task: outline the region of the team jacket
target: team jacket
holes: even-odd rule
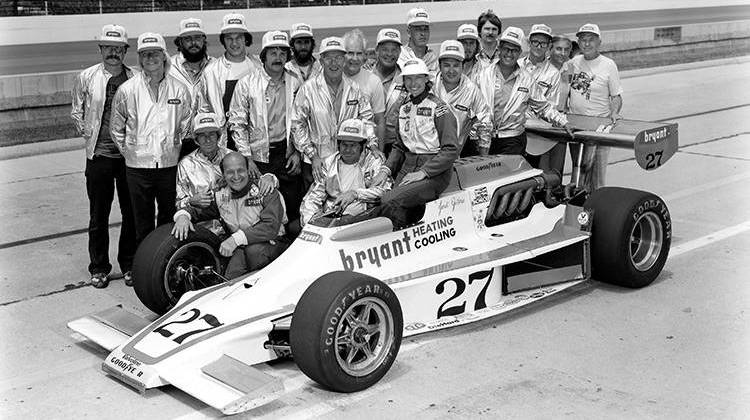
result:
[[[407,172],[415,171],[421,169],[430,177],[434,177],[452,168],[453,163],[459,155],[457,133],[457,124],[455,116],[450,111],[448,105],[427,89],[421,95],[409,99],[399,108],[398,131],[397,140],[388,158],[386,166],[395,179],[399,172],[404,172],[403,165],[407,155],[431,155],[433,156],[418,168],[406,168]]]
[[[435,51],[428,47],[425,55],[421,58],[425,63],[430,72],[429,77],[433,81],[436,75],[439,70],[438,55]],[[401,69],[405,63],[411,59],[419,58],[411,47],[405,45],[401,47],[401,52],[397,62],[398,65]]]
[[[191,196],[210,191],[215,191],[220,187],[223,176],[220,167],[220,163],[224,156],[228,153],[227,149],[220,147],[214,159],[210,160],[198,149],[183,157],[178,164],[176,186],[176,208],[180,209],[189,206],[188,202]]]
[[[533,76],[527,71],[519,66],[516,70],[517,75],[515,79],[510,98],[503,110],[500,124],[494,123],[497,119],[493,115],[494,131],[494,137],[510,137],[519,135],[525,131],[526,113],[529,108],[541,119],[559,126],[567,125],[567,119],[565,115],[557,111],[553,105],[545,98]],[[497,64],[484,69],[480,75],[479,87],[488,103],[490,109],[494,111],[494,97],[496,73],[500,71]]]
[[[396,140],[396,131],[399,109],[402,104],[409,96],[407,91],[403,84],[400,67],[397,65],[390,83],[387,88],[384,86],[385,109],[385,113],[384,117],[386,126],[384,144],[394,143]],[[374,74],[379,75],[375,70]]]
[[[312,67],[310,73],[306,79],[300,69],[300,68],[294,60],[288,61],[284,66],[286,70],[290,72],[297,78],[303,82],[313,78],[322,72],[322,66],[318,59],[313,56],[311,65]]]
[[[434,90],[435,94],[449,106],[457,120],[459,150],[469,137],[475,140],[480,148],[490,148],[492,125],[492,112],[478,87],[466,75],[462,75],[458,86],[452,92],[447,92],[444,86],[442,78],[438,75]]]
[[[184,68],[185,59],[181,53],[177,53],[170,58],[171,65],[170,67],[170,71],[172,75],[188,87],[193,101],[192,106],[193,116],[197,113],[199,104],[198,103],[198,94],[200,90],[201,80],[203,72],[210,62],[214,60],[214,58],[207,56],[201,68],[195,77]]]
[[[329,89],[322,72],[304,83],[297,93],[292,110],[292,130],[295,147],[304,155],[305,161],[309,164],[316,151],[320,158],[324,159],[337,152],[336,135],[340,121],[352,118],[364,119],[372,122],[373,114],[370,104],[355,82],[344,75],[341,83],[343,83],[342,102],[339,116],[335,114]],[[377,147],[377,139],[374,134],[374,127],[370,127],[370,139],[368,147]]]
[[[87,159],[92,159],[101,126],[102,115],[106,99],[106,87],[109,80],[112,76],[105,68],[103,63],[99,63],[84,70],[75,78],[71,93],[72,99],[71,116],[78,131],[85,140]],[[130,68],[124,67],[128,79],[133,78],[134,72]]]
[[[182,140],[188,135],[191,123],[191,98],[187,87],[172,76],[166,68],[165,76],[158,86],[158,100],[156,100],[148,85],[148,77],[143,73],[139,73],[121,85],[113,99],[110,124],[111,137],[125,159],[126,166],[133,168],[163,168],[177,165]]]
[[[528,55],[518,60],[518,65],[530,73],[535,80],[541,92],[550,103],[556,107],[559,99],[560,92],[561,76],[560,72],[548,59],[539,64],[534,64],[529,60]]]
[[[338,152],[323,160],[323,166],[325,173],[325,178],[321,180],[315,180],[304,198],[300,208],[301,222],[304,225],[317,214],[330,211],[334,202],[342,192],[339,179],[338,166],[341,157]],[[356,190],[357,196],[357,201],[365,203],[376,203],[384,192],[391,188],[391,183],[389,178],[383,183],[379,185],[372,185],[372,178],[377,175],[384,163],[381,157],[364,150],[358,163],[364,182],[364,187]]]
[[[265,99],[270,77],[264,69],[241,78],[234,91],[228,115],[230,132],[240,153],[256,161],[267,163],[269,158],[268,112]],[[301,84],[301,80],[286,70],[284,74],[285,84],[285,105],[286,113],[285,117],[287,138],[287,153],[291,154],[293,150],[291,146],[292,130],[292,111],[295,93]]]

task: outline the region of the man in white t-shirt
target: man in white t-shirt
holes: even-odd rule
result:
[[[583,115],[609,118],[613,126],[621,118],[619,114],[622,106],[622,96],[623,90],[621,85],[617,66],[614,61],[600,54],[601,36],[599,28],[596,24],[587,23],[580,28],[577,35],[582,54],[575,57],[567,63],[570,80],[569,107],[570,113]],[[590,192],[601,187],[605,184],[605,179],[609,148],[601,146],[584,146],[583,170],[590,176],[583,180],[582,185],[587,186]]]
[[[346,52],[344,70],[344,74],[356,82],[359,86],[363,94],[370,102],[374,116],[375,128],[375,133],[379,141],[382,150],[385,128],[385,121],[384,117],[385,107],[385,100],[383,87],[378,76],[367,70],[361,70],[365,62],[366,40],[362,31],[357,29],[347,32],[344,36],[344,41]]]

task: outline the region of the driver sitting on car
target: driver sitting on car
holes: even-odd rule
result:
[[[215,192],[213,199],[208,207],[202,208],[190,204],[176,212],[174,217],[175,223],[171,233],[179,240],[186,240],[190,230],[195,230],[192,222],[216,218],[220,218],[230,236],[221,243],[219,251],[222,256],[230,258],[224,276],[228,279],[233,279],[251,271],[257,270],[269,264],[285,250],[289,243],[282,237],[285,233],[284,225],[287,221],[283,200],[277,189],[273,189],[270,193],[263,195],[260,190],[257,179],[249,177],[247,158],[236,152],[229,152],[222,160],[220,164],[224,178],[228,186],[222,188]]]
[[[337,135],[338,151],[323,161],[324,178],[314,181],[303,200],[300,211],[302,225],[325,214],[337,214],[355,216],[363,212],[368,208],[368,204],[377,203],[384,192],[390,189],[391,183],[389,177],[377,184],[372,181],[384,164],[383,155],[371,153],[366,147],[368,139],[366,123],[360,119],[347,119],[340,124]]]

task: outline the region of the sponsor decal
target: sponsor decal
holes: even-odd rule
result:
[[[189,22],[185,24],[185,28],[198,28],[201,26],[196,22]]]
[[[478,166],[474,169],[478,172],[484,171],[488,171],[501,166],[501,162],[497,161],[492,161],[494,162],[489,162],[486,164]]]
[[[644,212],[648,211],[652,211],[660,215],[665,224],[666,234],[665,232],[666,238],[671,238],[671,220],[669,212],[665,204],[660,200],[656,199],[652,199],[646,201],[638,207],[632,215],[633,221],[636,221]]]
[[[124,360],[115,356],[111,356],[110,363],[120,369],[122,372],[133,375],[136,377],[140,377],[143,375],[143,371],[136,366],[141,366],[139,361],[137,365],[129,360]]]
[[[468,249],[468,248],[460,246],[456,247],[451,248],[455,251],[461,252],[469,250]]]
[[[359,134],[360,130],[358,128],[354,127],[345,127],[344,126],[343,131],[349,133]]]
[[[242,19],[238,18],[232,18],[227,21],[227,24],[243,24],[243,23]]]
[[[404,329],[408,331],[416,331],[426,327],[427,326],[423,323],[417,322],[413,323],[412,323],[405,326]]]
[[[415,18],[416,17],[428,18],[428,17],[427,13],[423,12],[419,12],[415,14]]]
[[[529,89],[525,87],[522,86],[518,88],[518,91],[526,93],[530,92],[529,91]]]
[[[519,35],[517,33],[513,32],[509,32],[508,31],[507,36],[517,39],[519,39]]]
[[[659,129],[651,130],[644,132],[644,143],[656,142],[663,139],[667,137],[668,133],[667,126]]]
[[[359,103],[360,102],[356,99],[350,99],[352,100],[347,100],[346,104],[349,105],[358,105]]]
[[[489,196],[487,186],[483,186],[473,190],[472,206],[488,202],[489,200]]]
[[[479,318],[480,317],[476,314],[472,312],[470,312],[461,314],[455,316],[456,319],[460,321],[467,321]]]
[[[458,319],[452,318],[454,319],[449,320],[445,320],[429,325],[427,328],[431,330],[459,323]]]
[[[171,98],[173,99],[168,99],[167,102],[169,104],[180,104],[181,102],[181,100],[177,98]]]
[[[111,37],[120,37],[122,36],[119,32],[113,31],[107,31],[105,35]]]
[[[147,38],[143,38],[141,42],[142,44],[151,43],[158,43],[158,42],[157,38],[153,37],[145,37]]]
[[[464,28],[462,31],[462,33],[472,33],[474,32],[473,28],[469,28],[471,27],[467,28]]]
[[[284,35],[280,34],[276,35],[275,34],[272,38],[273,40],[277,40],[286,41],[287,39],[288,38]]]
[[[418,116],[432,117],[432,109],[428,107],[418,107],[416,112]]]
[[[295,29],[298,31],[311,31],[311,28],[307,25],[300,25]]]
[[[455,107],[457,109],[461,111],[468,112],[469,112],[469,108],[465,106],[460,104],[456,104]]]
[[[206,118],[201,118],[199,122],[202,123],[215,123],[215,120],[213,118],[209,117],[204,117]]]
[[[459,48],[457,46],[451,45],[447,45],[445,49],[447,51],[459,51]]]
[[[475,228],[479,230],[482,230],[486,228],[484,221],[487,209],[488,208],[481,208],[473,212],[473,216],[475,224]]]
[[[303,230],[298,236],[299,239],[310,242],[314,242],[319,244],[322,243],[322,236],[319,234],[312,232]]]
[[[588,225],[590,220],[589,217],[589,213],[585,211],[583,211],[578,214],[577,219],[578,223],[582,226],[584,226]]]
[[[392,31],[386,31],[388,32],[384,32],[383,35],[390,38],[394,38],[395,39],[399,37],[400,36],[396,33]]]
[[[329,46],[341,46],[341,43],[339,41],[335,40],[329,40],[326,45]]]
[[[365,296],[373,296],[373,295],[387,298],[391,295],[387,290],[382,288],[379,284],[375,283],[371,284],[366,284],[352,289],[345,293],[339,302],[338,306],[334,309],[327,323],[328,326],[325,332],[326,338],[324,343],[328,346],[333,344],[336,331],[340,320],[348,307],[357,300]]]

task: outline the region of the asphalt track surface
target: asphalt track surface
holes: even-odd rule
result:
[[[517,26],[527,31],[533,23],[545,23],[550,25],[555,33],[574,33],[584,22],[597,22],[603,31],[647,27],[671,26],[694,23],[718,22],[750,19],[750,5],[645,11],[641,12],[621,12],[530,17],[503,19],[503,26]],[[71,70],[81,70],[101,60],[96,43],[92,41],[69,43],[56,43],[52,41],[47,44],[0,46],[0,75],[9,75]],[[431,40],[435,42],[455,38],[455,30],[465,21],[433,23],[432,27]],[[319,40],[327,36],[340,35],[352,28],[314,28],[315,37]],[[217,35],[208,35],[209,55],[218,56],[223,53],[223,48],[220,44]],[[383,26],[358,26],[372,43],[378,31]],[[394,26],[402,31],[402,38],[406,41],[405,28],[400,17],[394,16]],[[251,49],[257,53],[262,33],[253,33],[254,43]],[[126,62],[131,65],[136,65],[136,54],[132,51],[126,56]],[[170,37],[166,42],[171,54],[177,51]],[[169,31],[174,31],[178,24],[178,21],[167,23]],[[250,17],[249,26],[252,29],[252,11],[247,13]],[[136,39],[130,39],[131,46],[136,46]],[[162,31],[168,28],[162,27],[153,30]],[[499,15],[503,15],[503,10],[496,10]],[[185,17],[190,16],[190,12],[185,12]]]
[[[306,378],[291,361],[259,366],[262,370],[283,380],[284,392],[280,399],[236,418],[504,418],[747,418],[750,406],[750,293],[746,275],[750,270],[750,199],[746,188],[750,177],[750,62],[625,78],[623,115],[632,119],[671,120],[680,123],[680,149],[671,161],[655,172],[640,171],[628,151],[612,151],[607,183],[652,191],[668,202],[673,223],[673,242],[667,266],[654,284],[641,290],[627,290],[594,282],[512,313],[465,326],[406,339],[390,372],[375,386],[363,392],[345,395],[325,391]],[[5,246],[0,254],[0,418],[216,418],[221,414],[172,386],[156,389],[142,395],[102,373],[99,365],[107,353],[66,329],[66,321],[119,304],[145,316],[152,316],[121,281],[114,280],[106,290],[86,286],[86,234],[73,232],[86,226],[88,205],[84,185],[83,152],[79,150],[0,161],[0,230]],[[116,208],[111,221],[120,221]],[[109,254],[115,260],[114,243]]]

